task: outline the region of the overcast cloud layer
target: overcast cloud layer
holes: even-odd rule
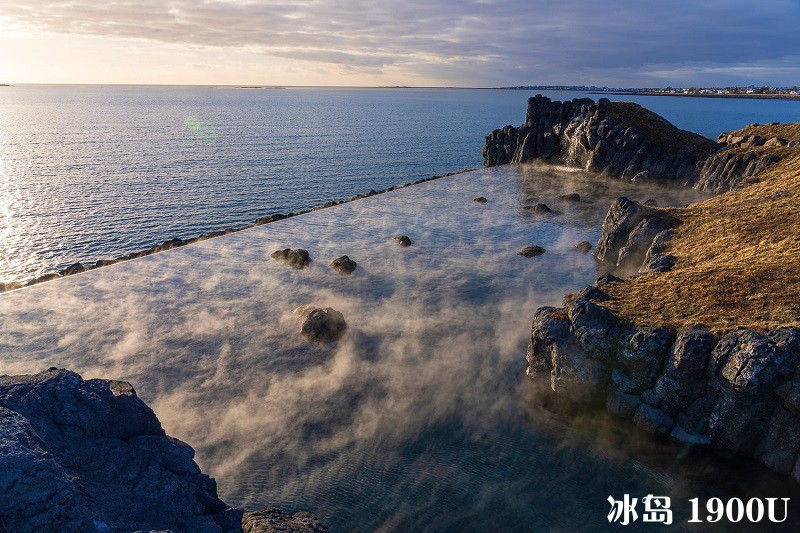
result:
[[[263,57],[281,58],[338,69],[345,84],[348,72],[381,76],[388,69],[402,73],[410,80],[434,80],[453,85],[495,85],[575,83],[626,85],[770,83],[795,85],[800,77],[800,0],[774,0],[767,2],[736,0],[721,1],[565,0],[556,1],[506,0],[447,1],[441,0],[331,1],[292,2],[276,0],[250,1],[218,0],[108,0],[101,3],[94,0],[6,0],[0,4],[0,23],[30,31],[120,39],[138,39],[175,45],[238,49]]]

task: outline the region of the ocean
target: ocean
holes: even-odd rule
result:
[[[267,214],[303,210],[329,201],[481,165],[484,138],[493,128],[523,123],[526,101],[535,91],[500,90],[308,88],[258,89],[226,87],[14,86],[0,88],[0,281],[20,281],[58,270],[75,262],[89,263],[147,247],[174,237],[188,238],[210,231],[241,226]],[[635,100],[682,127],[710,137],[755,122],[800,121],[800,102],[787,101],[607,95],[612,100]],[[551,91],[545,95],[560,100],[592,95]]]

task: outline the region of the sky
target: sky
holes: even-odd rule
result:
[[[485,87],[523,85],[579,84],[621,87],[737,85],[800,85],[800,0],[470,0],[319,0],[304,2],[285,0],[3,0],[0,4],[0,83],[84,83],[379,86],[384,85]]]

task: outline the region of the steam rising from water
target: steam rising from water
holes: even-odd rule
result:
[[[554,500],[604,517],[607,494],[654,483],[629,464],[610,463],[582,449],[559,447],[561,438],[540,426],[526,425],[522,371],[531,317],[538,306],[559,304],[564,293],[578,289],[595,279],[594,259],[572,248],[580,240],[598,241],[600,223],[610,202],[619,195],[680,205],[698,198],[696,191],[644,187],[587,177],[581,173],[510,166],[451,177],[10,293],[0,297],[2,373],[36,372],[53,365],[74,369],[85,376],[128,379],[157,413],[168,433],[194,445],[201,468],[218,479],[222,498],[232,504],[253,508],[270,505],[313,510],[341,529],[477,528],[484,525],[577,527],[583,523],[573,512],[555,511]],[[304,304],[335,307],[348,319],[348,333],[334,345],[312,345],[302,339],[293,309]],[[271,251],[287,247],[309,249],[314,263],[300,272],[268,258]],[[345,253],[360,264],[352,276],[336,275],[326,263]],[[515,255],[520,248],[533,244],[544,246],[548,253],[531,260]],[[557,212],[540,217],[522,209],[536,202],[546,202]],[[577,191],[587,201],[577,204],[556,201],[556,195]],[[409,234],[414,244],[404,249],[389,239],[398,234]],[[471,201],[477,195],[489,198],[484,206]]]

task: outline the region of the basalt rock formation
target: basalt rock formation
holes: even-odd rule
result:
[[[621,197],[614,202],[607,213],[602,225],[603,231],[593,254],[599,261],[598,266],[601,271],[625,276],[666,271],[672,266],[674,259],[671,255],[665,253],[666,246],[678,221],[664,210],[653,206],[649,206]]]
[[[0,376],[0,520],[4,530],[20,532],[65,531],[105,532],[110,531],[189,531],[202,533],[243,532],[243,517],[250,516],[246,524],[260,523],[241,509],[232,509],[218,498],[214,479],[202,473],[193,459],[194,451],[189,445],[166,435],[153,411],[140,399],[129,383],[102,379],[83,380],[77,373],[53,368],[35,375]],[[319,523],[305,515],[292,517],[276,511],[262,511],[260,515],[273,514],[289,525]],[[262,521],[263,528],[248,527],[247,531],[286,531]],[[296,528],[291,531],[322,531],[326,529]]]
[[[719,338],[699,328],[672,332],[660,327],[630,327],[595,301],[604,299],[603,285],[615,279],[607,276],[578,294],[566,297],[562,308],[542,307],[535,313],[527,355],[527,373],[530,378],[541,383],[557,396],[572,402],[604,405],[611,414],[631,420],[644,431],[689,444],[720,448],[755,457],[768,467],[791,476],[800,481],[800,330],[785,328],[765,333],[747,329],[731,332]]]
[[[634,181],[663,180],[716,193],[736,189],[745,178],[755,176],[776,160],[774,156],[759,157],[755,152],[741,151],[749,145],[733,147],[733,143],[720,144],[699,135],[677,128],[661,117],[633,103],[615,102],[602,98],[596,102],[587,98],[561,102],[538,95],[529,99],[525,123],[519,127],[508,126],[493,131],[486,139],[483,154],[485,167],[538,160],[572,166]]]

